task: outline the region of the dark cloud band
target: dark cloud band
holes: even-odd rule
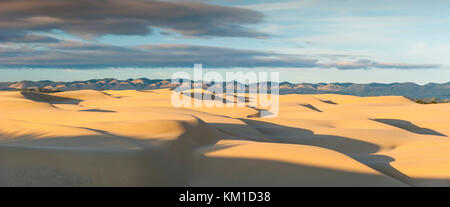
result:
[[[0,0],[0,42],[1,40],[1,33],[20,32],[48,31],[52,29],[56,29],[87,38],[109,34],[126,35],[143,35],[150,34],[153,28],[159,28],[188,36],[206,37],[211,36],[242,37],[263,37],[267,35],[245,27],[247,25],[261,23],[264,16],[259,12],[247,9],[192,2],[177,2],[142,0],[72,0],[68,1],[62,0]]]
[[[272,68],[276,67],[299,68],[327,68],[350,69],[391,68],[403,69],[432,68],[437,68],[437,65],[413,64],[376,63],[369,60],[362,60],[355,62],[348,62],[320,63],[317,59],[265,51],[234,49],[228,48],[173,44],[142,45],[130,47],[99,44],[64,41],[62,42],[46,44],[46,48],[25,46],[19,47],[0,47],[0,67],[6,68],[17,67],[80,68],[78,69],[117,67],[141,67],[145,68],[176,67],[192,67],[194,63],[201,63],[208,67],[220,68],[235,67],[265,67]]]
[[[161,67],[192,67],[194,63],[201,63],[208,67],[313,67],[317,64],[315,60],[286,57],[276,53],[256,51],[254,50],[240,50],[227,48],[185,45],[147,45],[135,47],[125,47],[97,44],[88,44],[76,42],[62,42],[55,44],[48,44],[46,50],[36,50],[35,48],[29,47],[18,49],[9,48],[2,51],[0,47],[0,66],[5,67],[49,67],[72,68],[93,68],[116,67],[146,67],[150,68]],[[20,56],[14,56],[14,54],[20,54]]]

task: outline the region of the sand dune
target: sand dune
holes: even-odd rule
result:
[[[258,113],[262,108],[250,107],[235,108],[199,107],[175,108],[170,103],[171,90],[162,89],[149,91],[101,91],[86,90],[46,94],[34,92],[0,92],[0,186],[450,186],[450,104],[419,105],[402,97],[391,96],[381,97],[361,97],[331,94],[311,95],[280,95],[280,114],[274,118],[259,118]],[[221,97],[227,99],[246,95],[238,94],[229,94]]]

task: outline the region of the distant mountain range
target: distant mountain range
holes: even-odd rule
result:
[[[413,83],[396,83],[388,84],[374,83],[366,84],[344,83],[319,83],[315,84],[307,83],[301,83],[297,84],[286,82],[279,83],[280,94],[316,94],[331,93],[364,96],[373,96],[396,95],[414,98],[426,98],[435,97],[441,99],[450,99],[450,82],[441,84],[431,83],[424,85],[420,85]],[[43,81],[0,82],[0,90],[34,90],[51,92],[58,91],[68,91],[88,89],[99,90],[146,90],[166,88],[175,88],[180,86],[180,84],[172,84],[170,80],[152,80],[144,78],[136,79],[120,80],[107,78],[105,79],[96,79],[84,81],[63,82]],[[229,88],[234,84],[239,88],[252,88],[247,85],[235,82],[225,82],[221,83],[203,83],[202,88],[217,87]],[[187,81],[192,85],[199,84],[191,81]],[[268,87],[272,87],[272,83],[268,83]],[[264,85],[257,85],[258,89]]]

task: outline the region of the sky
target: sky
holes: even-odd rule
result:
[[[450,2],[445,0],[342,0],[338,1],[332,0],[259,0],[195,0],[191,1],[161,0],[68,0],[0,0],[0,81],[43,80],[68,81],[102,78],[170,78],[173,73],[180,71],[193,72],[193,64],[203,64],[204,71],[217,71],[221,73],[231,71],[280,72],[280,81],[319,83],[324,82],[384,83],[401,82],[414,82],[420,84],[450,82]]]

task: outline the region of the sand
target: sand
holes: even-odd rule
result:
[[[361,97],[331,94],[315,95],[279,95],[280,111],[278,117],[261,119],[258,115],[261,108],[243,107],[239,108],[173,107],[170,102],[171,90],[162,89],[149,91],[98,91],[86,90],[45,94],[33,92],[0,92],[0,186],[450,186],[450,104],[420,105],[398,96],[373,97]]]

